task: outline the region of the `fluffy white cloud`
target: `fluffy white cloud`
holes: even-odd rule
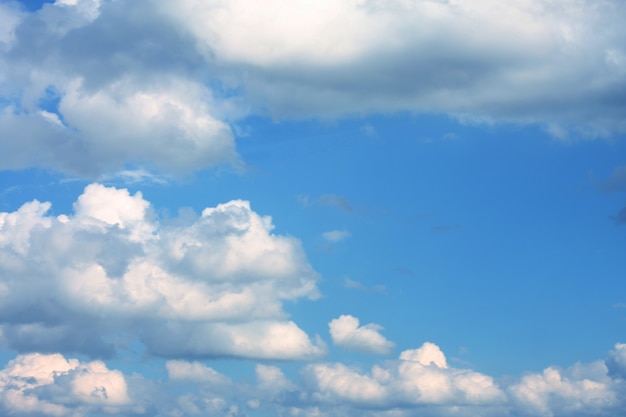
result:
[[[0,409],[10,415],[30,415],[75,416],[102,412],[111,413],[132,412],[133,399],[129,395],[125,377],[120,371],[108,369],[106,365],[99,361],[81,363],[75,359],[67,359],[59,354],[44,355],[35,353],[20,356],[10,361],[0,373]]]
[[[622,415],[626,407],[626,397],[622,378],[612,375],[602,360],[587,364],[579,363],[565,369],[549,367],[540,373],[528,373],[518,378],[508,377],[499,380],[472,370],[455,368],[447,364],[445,356],[436,344],[426,342],[421,348],[403,351],[398,359],[384,361],[373,366],[369,372],[341,363],[313,363],[302,367],[300,381],[290,380],[278,366],[262,364],[255,365],[256,381],[232,379],[202,363],[179,360],[168,361],[165,365],[169,379],[151,381],[141,378],[125,376],[98,361],[83,363],[75,359],[67,359],[59,354],[37,354],[19,355],[0,371],[0,412],[20,417],[41,416],[161,415],[175,417],[190,415],[225,416],[268,414],[285,416],[370,417],[476,417],[565,417],[599,415]]]
[[[547,368],[540,374],[529,374],[524,376],[519,383],[508,388],[518,407],[524,411],[525,415],[546,417],[576,415],[580,414],[589,415],[599,415],[605,410],[614,408],[618,403],[615,381],[607,376],[607,369],[603,361],[586,365],[577,364],[569,369],[562,371],[554,367]]]
[[[190,362],[177,360],[167,361],[166,366],[169,378],[173,380],[181,380],[218,386],[226,386],[232,383],[228,377],[219,373],[213,369],[198,362]]]
[[[398,359],[373,366],[369,372],[337,363],[309,365],[302,369],[303,383],[299,396],[304,400],[294,408],[285,410],[285,415],[328,415],[381,417],[396,416],[404,417],[427,416],[463,416],[562,417],[601,415],[622,415],[626,407],[626,397],[622,378],[613,376],[603,361],[586,364],[578,363],[566,369],[548,367],[541,373],[529,373],[519,378],[507,377],[498,382],[490,376],[470,370],[450,367],[443,353],[436,344],[426,342],[421,348],[403,351]],[[610,354],[609,359],[619,355],[619,343]]]
[[[621,2],[517,0],[504,3],[494,0],[468,2],[427,0],[413,1],[321,1],[309,3],[276,0],[261,4],[246,0],[228,2],[185,0],[175,6],[167,5],[165,9],[201,41],[216,64],[229,74],[223,77],[235,84],[245,85],[248,94],[255,102],[282,116],[332,116],[377,111],[407,110],[452,113],[463,117],[553,123],[571,123],[598,129],[624,129],[625,125],[619,117],[625,102],[616,99],[615,91],[624,91],[624,41],[626,34],[622,24],[626,10]]]
[[[368,375],[349,368],[342,364],[317,364],[306,367],[304,371],[308,383],[315,388],[311,395],[316,399],[323,402],[341,403],[345,401],[368,408],[375,407],[393,408],[403,405],[435,405],[454,406],[470,404],[479,405],[500,406],[507,398],[491,377],[471,371],[447,368],[443,354],[435,344],[427,343],[417,350],[402,352],[398,361],[391,361],[383,366],[374,366]]]
[[[368,353],[385,354],[389,354],[394,345],[394,342],[389,341],[378,332],[383,328],[377,324],[371,323],[363,326],[359,326],[359,319],[350,315],[343,315],[338,318],[332,320],[329,324],[329,328],[333,343],[344,348]]]
[[[340,117],[365,113],[402,111],[447,113],[463,119],[541,123],[558,137],[567,137],[572,126],[584,134],[605,134],[626,129],[623,117],[626,65],[626,31],[623,26],[626,10],[621,0],[515,0],[504,3],[494,0],[468,2],[428,0],[365,0],[302,2],[275,0],[261,3],[249,0],[217,1],[182,0],[175,3],[159,0],[142,1],[59,1],[31,14],[3,2],[0,6],[0,112],[0,169],[40,166],[92,176],[138,164],[171,172],[194,170],[222,163],[239,164],[230,123],[246,115],[271,113],[274,117]]]
[[[185,225],[160,225],[140,193],[131,196],[128,191],[91,184],[75,202],[73,215],[47,216],[51,204],[35,201],[25,204],[15,212],[0,214],[0,340],[6,346],[19,350],[76,351],[103,356],[112,354],[114,347],[105,340],[107,335],[126,331],[141,338],[152,353],[173,357],[184,356],[223,356],[292,359],[315,357],[325,352],[323,341],[314,342],[295,323],[286,319],[281,301],[318,297],[316,283],[318,276],[308,263],[300,244],[295,238],[273,235],[271,219],[253,212],[246,201],[233,201],[203,210],[200,217]]]

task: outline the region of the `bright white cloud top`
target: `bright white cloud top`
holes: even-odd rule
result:
[[[91,184],[74,204],[75,215],[48,216],[50,204],[34,201],[11,213],[0,213],[0,253],[3,260],[0,270],[1,282],[2,338],[5,344],[17,350],[42,349],[84,353],[92,356],[113,355],[115,347],[105,340],[108,332],[139,332],[140,338],[154,354],[168,356],[229,356],[253,358],[298,359],[317,357],[325,352],[323,344],[315,343],[293,322],[286,319],[281,302],[303,297],[314,298],[318,296],[316,284],[318,276],[308,263],[299,242],[292,238],[273,235],[271,220],[252,211],[248,202],[234,201],[204,210],[191,224],[180,226],[162,226],[151,219],[149,204],[140,194],[130,195],[127,190]]]
[[[244,115],[268,113],[278,118],[334,117],[377,112],[407,111],[449,114],[466,121],[503,121],[539,123],[561,138],[573,130],[584,135],[605,135],[626,130],[623,118],[626,65],[624,7],[616,0],[590,1],[454,1],[420,0],[366,1],[360,0],[304,2],[284,1],[147,1],[143,2],[82,0],[47,4],[35,13],[26,13],[10,1],[0,4],[0,75],[0,93],[3,98],[0,127],[13,141],[2,143],[0,165],[6,169],[39,166],[91,176],[121,168],[125,163],[138,163],[169,172],[194,170],[225,163],[238,165],[232,126]]]
[[[626,3],[622,0],[174,0],[0,0],[0,415],[19,417],[191,417],[577,417],[626,415],[626,284],[624,227],[626,219]]]
[[[363,326],[359,326],[359,319],[353,316],[347,315],[343,315],[338,318],[332,320],[329,324],[330,334],[334,344],[344,348],[368,353],[383,354],[389,354],[394,345],[394,342],[389,341],[378,332],[383,328],[377,324],[371,323]]]

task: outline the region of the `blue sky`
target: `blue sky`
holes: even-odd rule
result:
[[[58,0],[52,3],[0,1],[0,158],[0,413],[19,416],[400,416],[554,416],[619,415],[626,410],[626,239],[626,52],[625,7],[620,1],[451,1],[233,2],[195,1]]]

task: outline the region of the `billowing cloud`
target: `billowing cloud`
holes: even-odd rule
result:
[[[623,118],[626,65],[626,31],[623,26],[626,10],[620,1],[517,0],[504,3],[493,0],[468,3],[431,0],[409,1],[319,1],[314,4],[276,0],[262,3],[246,0],[224,2],[187,0],[174,3],[157,0],[143,2],[85,0],[47,4],[35,12],[26,12],[11,3],[0,3],[0,132],[0,169],[40,166],[94,177],[133,164],[175,173],[222,164],[239,164],[231,123],[248,115],[269,113],[276,118],[342,117],[367,113],[403,111],[451,114],[463,120],[541,123],[558,137],[568,137],[571,129],[588,136],[626,130]]]
[[[551,123],[553,127],[561,123],[572,123],[596,129],[625,129],[620,115],[625,103],[615,95],[625,89],[626,54],[623,47],[626,32],[621,24],[626,10],[619,1],[588,2],[516,0],[504,3],[493,0],[468,3],[430,0],[412,1],[321,1],[311,5],[282,1],[259,4],[245,0],[223,3],[186,0],[166,8],[178,22],[186,24],[190,31],[208,50],[218,66],[228,71],[232,83],[245,86],[248,96],[277,115],[302,117],[339,115],[383,111],[405,110],[452,113],[464,117]],[[592,77],[595,83],[586,83]]]
[[[18,415],[75,416],[113,413],[118,414],[141,414],[142,410],[129,395],[126,379],[120,371],[108,369],[104,363],[97,361],[82,363],[75,359],[67,359],[60,354],[44,355],[35,353],[20,356],[10,361],[4,369],[0,371],[0,408],[6,415]]]
[[[328,415],[384,417],[390,415],[406,417],[421,416],[461,416],[562,417],[592,415],[617,415],[622,413],[626,404],[621,378],[612,378],[602,360],[588,364],[578,363],[567,369],[549,367],[540,373],[529,373],[518,379],[510,379],[499,382],[490,376],[470,370],[449,367],[444,354],[436,344],[426,342],[421,348],[403,351],[398,360],[385,362],[374,366],[367,372],[338,363],[308,365],[302,370],[303,390],[299,396],[308,400],[300,405],[302,412],[318,410],[321,416],[328,409]],[[622,354],[619,343],[610,357]]]
[[[308,385],[313,387],[311,397],[320,403],[341,404],[349,403],[357,407],[387,409],[399,407],[431,405],[449,406],[468,405],[487,405],[497,407],[502,405],[506,399],[504,392],[499,388],[491,377],[473,371],[448,368],[445,362],[445,358],[437,346],[431,343],[426,343],[419,349],[402,352],[399,360],[389,362],[382,366],[375,365],[369,373],[364,373],[341,364],[317,364],[306,367],[303,372]]]
[[[205,209],[199,218],[183,226],[161,226],[140,193],[132,195],[126,190],[91,184],[75,202],[73,215],[48,216],[50,204],[33,201],[10,213],[0,213],[0,341],[7,347],[21,351],[80,352],[95,356],[109,356],[116,350],[106,336],[119,332],[138,335],[151,353],[171,357],[209,357],[224,356],[277,359],[299,359],[318,356],[324,352],[323,342],[314,343],[282,310],[282,301],[318,297],[317,274],[308,263],[300,244],[296,239],[272,234],[272,220],[252,211],[248,202],[238,200]]]
[[[82,1],[46,4],[36,13],[12,14],[14,22],[2,37],[10,40],[10,45],[0,59],[0,91],[4,103],[0,111],[0,129],[3,133],[0,143],[0,168],[17,169],[36,165],[88,176],[94,176],[121,169],[128,163],[175,173],[198,169],[223,163],[239,164],[231,129],[223,119],[228,111],[226,102],[218,106],[211,88],[202,81],[206,76],[193,76],[189,71],[200,71],[203,66],[191,38],[182,36],[147,4],[145,9],[135,7],[132,2]]]
[[[344,348],[368,353],[387,354],[391,351],[395,344],[387,339],[378,332],[383,328],[376,324],[371,323],[363,326],[359,326],[359,319],[350,315],[343,315],[338,318],[332,320],[329,324],[330,333],[334,344]]]
[[[587,365],[575,365],[570,369],[563,371],[553,367],[546,368],[541,374],[530,374],[523,377],[519,383],[508,388],[512,399],[528,416],[597,415],[602,414],[605,410],[614,408],[619,402],[617,395],[615,382],[607,376],[607,369],[603,361]]]
[[[444,417],[504,416],[517,417],[564,417],[598,415],[622,415],[626,407],[623,379],[609,363],[623,355],[623,344],[617,343],[607,360],[576,364],[566,369],[551,366],[538,373],[527,373],[519,377],[512,376],[499,380],[479,372],[450,366],[440,348],[434,343],[426,342],[420,348],[404,350],[395,360],[386,360],[374,365],[367,371],[341,363],[313,363],[302,366],[299,379],[289,379],[278,365],[258,364],[254,366],[255,380],[231,378],[198,361],[172,360],[165,363],[168,379],[149,380],[135,376],[127,376],[106,366],[101,361],[83,362],[56,354],[37,354],[19,355],[0,370],[0,411],[15,416],[51,416],[152,415],[181,416],[185,415],[236,416],[267,414],[286,416],[399,417],[431,416]]]

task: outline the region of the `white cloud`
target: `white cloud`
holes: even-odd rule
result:
[[[239,165],[230,124],[249,114],[270,114],[277,118],[343,117],[358,114],[403,111],[450,114],[466,121],[506,121],[538,123],[557,136],[607,134],[626,130],[623,107],[626,31],[623,26],[626,10],[621,1],[517,0],[504,3],[494,0],[474,2],[410,1],[320,1],[313,3],[276,0],[262,3],[248,0],[218,1],[181,0],[175,3],[157,0],[104,2],[87,0],[50,3],[33,13],[18,11],[8,3],[0,5],[0,95],[5,103],[0,111],[0,169],[11,169],[38,166],[94,177],[135,164],[177,174],[223,163]]]
[[[400,356],[400,359],[406,361],[417,362],[424,366],[428,366],[432,364],[443,369],[448,368],[445,356],[438,346],[430,342],[425,342],[420,349],[407,350],[403,351]]]
[[[176,360],[166,361],[166,366],[168,373],[168,377],[173,380],[181,380],[224,387],[231,384],[232,382],[228,377],[219,373],[213,369],[198,362],[191,362]]]
[[[626,11],[619,1],[594,2],[561,0],[555,2],[518,0],[504,3],[492,0],[467,3],[430,0],[414,1],[321,1],[310,4],[277,0],[260,4],[246,0],[237,0],[226,3],[186,0],[165,9],[200,40],[231,83],[245,86],[251,99],[262,107],[269,107],[276,115],[286,117],[334,116],[367,112],[406,110],[449,113],[473,120],[509,120],[526,122],[578,124],[602,130],[606,128],[623,130],[626,126],[619,117],[622,101],[606,108],[614,93],[624,89],[621,61],[626,34],[621,23]],[[585,84],[591,73],[595,82]]]
[[[411,407],[429,405],[456,407],[463,405],[500,407],[506,402],[506,396],[491,377],[473,371],[449,368],[445,364],[445,358],[437,346],[430,342],[418,349],[403,352],[398,361],[389,361],[381,366],[375,365],[369,373],[364,373],[341,364],[316,364],[305,367],[302,374],[311,388],[310,397],[322,403],[341,404],[347,402],[358,408],[389,410],[399,407]]]
[[[388,354],[394,346],[393,342],[389,341],[378,332],[383,328],[376,324],[371,323],[363,326],[359,326],[359,319],[353,316],[347,315],[343,315],[338,318],[332,320],[329,324],[330,333],[334,344],[349,349],[369,353],[384,354]]]
[[[67,359],[59,354],[44,355],[35,353],[26,355],[21,355],[10,361],[4,369],[0,371],[0,409],[11,415],[42,415],[63,416],[70,415],[77,416],[100,412],[104,410],[109,413],[117,413],[128,411],[132,404],[125,377],[120,371],[108,369],[104,363],[97,361],[82,363],[75,359]]]
[[[331,230],[333,231],[328,231],[323,233],[322,235],[327,241],[332,242],[338,242],[346,239],[350,237],[351,235],[350,231],[344,230]]]
[[[200,356],[226,356],[275,359],[297,359],[317,357],[326,351],[322,341],[313,342],[282,310],[282,301],[318,297],[317,274],[310,266],[299,242],[293,238],[273,234],[271,220],[252,211],[248,202],[237,200],[206,209],[191,224],[162,226],[140,193],[132,195],[126,190],[91,184],[74,204],[74,215],[47,215],[51,204],[33,201],[10,213],[0,213],[0,329],[0,342],[16,350],[77,351],[95,355],[111,355],[114,347],[104,339],[110,334],[128,332],[141,338],[150,352],[171,357]]]
[[[44,416],[164,415],[173,417],[186,415],[233,416],[254,415],[258,412],[286,416],[399,417],[429,416],[446,417],[500,417],[564,417],[598,415],[622,415],[626,402],[622,378],[611,374],[604,362],[578,363],[566,369],[550,367],[539,373],[528,373],[518,378],[506,377],[497,382],[494,378],[478,372],[449,366],[443,353],[435,343],[425,343],[422,347],[403,351],[397,360],[386,360],[374,365],[367,371],[341,363],[314,363],[303,366],[299,382],[288,379],[279,366],[262,364],[255,365],[256,382],[250,382],[248,378],[232,379],[201,363],[178,360],[168,361],[165,366],[169,379],[151,381],[135,376],[127,376],[106,366],[101,361],[83,362],[56,354],[37,354],[19,355],[0,371],[0,413],[21,417]]]
[[[509,390],[513,399],[517,403],[519,408],[524,411],[525,415],[534,416],[576,415],[578,413],[588,415],[598,415],[604,410],[613,408],[617,403],[614,382],[607,375],[606,367],[602,361],[587,365],[576,365],[564,372],[554,367],[546,368],[542,373],[525,375],[518,384],[511,386]]]

